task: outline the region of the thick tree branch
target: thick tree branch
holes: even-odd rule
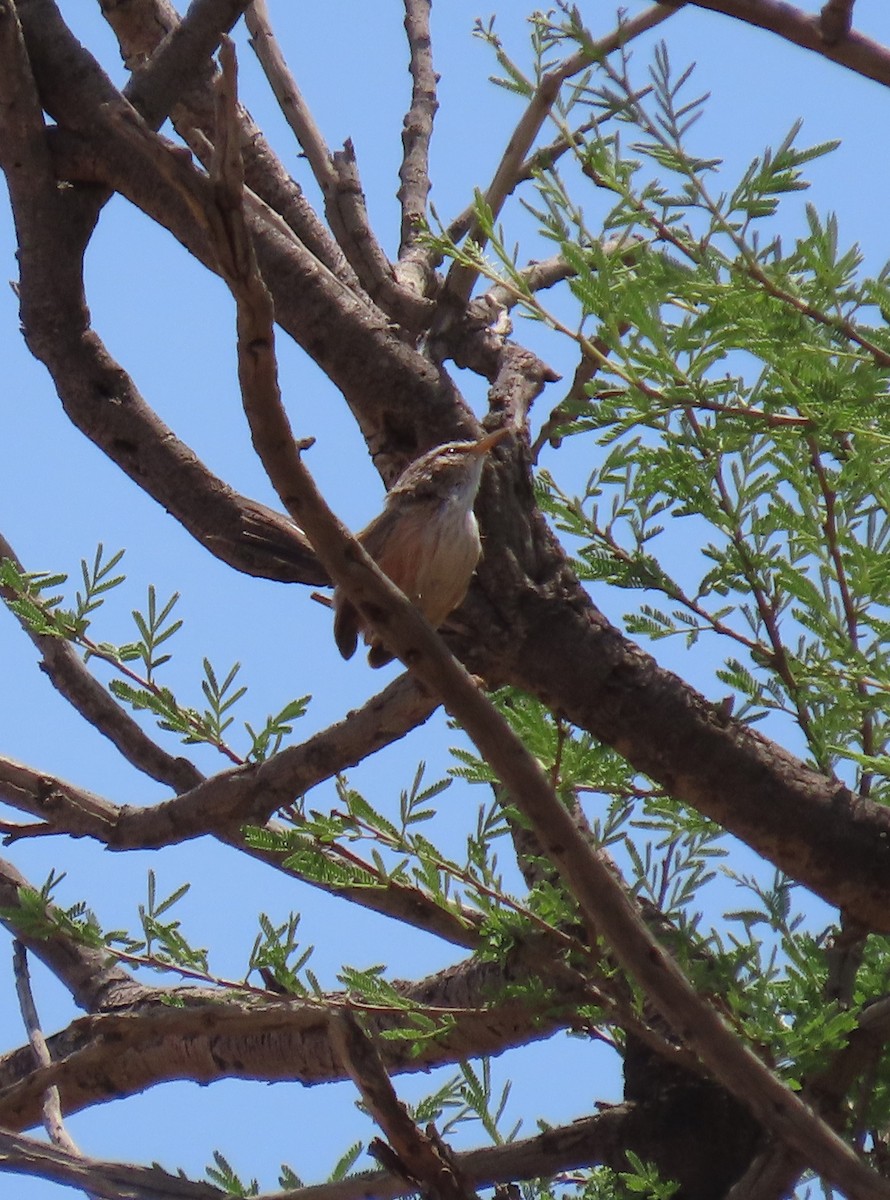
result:
[[[432,310],[432,302],[422,296],[419,291],[402,286],[397,279],[395,269],[372,232],[352,141],[347,139],[342,149],[332,154],[331,161],[336,180],[335,188],[325,197],[325,209],[338,240],[369,295],[378,306],[416,335],[423,327]]]
[[[869,802],[799,760],[746,725],[725,718],[716,707],[611,626],[579,585],[561,547],[534,506],[525,451],[519,447],[513,459],[499,452],[484,476],[476,507],[487,548],[460,616],[466,633],[450,640],[465,663],[493,685],[508,683],[529,692],[608,745],[677,798],[709,816],[783,870],[872,930],[890,931],[890,811]],[[500,350],[491,342],[499,384],[491,402],[518,423],[534,392],[536,375],[532,361],[523,365],[516,346],[502,340]]]
[[[181,796],[152,806],[117,805],[66,781],[0,756],[0,801],[40,819],[41,825],[6,829],[8,843],[25,836],[68,835],[93,838],[113,850],[160,848],[204,835],[211,836],[287,874],[378,913],[415,926],[455,944],[473,948],[477,943],[478,914],[446,910],[418,889],[389,880],[376,887],[325,883],[285,865],[286,855],[247,844],[244,826],[265,826],[273,813],[287,806],[321,782],[349,768],[424,721],[435,704],[404,675],[350,716],[299,746],[290,747],[258,765],[234,769],[208,779]],[[337,863],[336,849],[318,848]]]
[[[253,0],[245,19],[251,35],[251,43],[288,125],[305,155],[322,195],[336,188],[337,179],[332,162],[333,156],[313,115],[289,69],[271,25],[271,20],[265,0]]]
[[[35,1176],[75,1188],[88,1190],[90,1194],[108,1200],[120,1200],[123,1195],[129,1200],[224,1200],[228,1194],[206,1183],[193,1181],[178,1175],[171,1175],[158,1166],[147,1167],[92,1159],[52,1146],[33,1138],[0,1130],[0,1170]],[[280,1192],[275,1200],[284,1200]]]
[[[48,1086],[58,1086],[66,1114],[173,1079],[187,1078],[202,1084],[228,1078],[317,1083],[345,1079],[345,1070],[331,1047],[329,1033],[330,1011],[348,1005],[362,1012],[370,1033],[377,1039],[384,1031],[411,1029],[411,1006],[427,1015],[448,1017],[448,1028],[438,1039],[427,1039],[416,1054],[411,1038],[379,1041],[387,1072],[400,1073],[418,1071],[480,1055],[498,1054],[511,1047],[547,1037],[566,1027],[565,1015],[512,998],[501,1000],[505,988],[512,992],[536,977],[541,964],[517,951],[500,963],[479,963],[472,960],[415,983],[395,983],[407,1008],[384,1008],[341,993],[310,1001],[246,988],[242,999],[232,988],[150,988],[132,983],[127,996],[122,990],[112,1010],[77,1019],[63,1031],[47,1038],[53,1065],[35,1071],[30,1046],[0,1056],[0,1126],[20,1130],[39,1122],[43,1095]],[[584,1000],[584,990],[564,994],[568,1010]]]
[[[826,40],[822,29],[828,28],[835,32],[831,22],[824,27],[818,15],[808,13],[782,0],[687,0],[691,5],[730,16],[749,24],[768,30],[801,47],[816,53],[865,77],[890,87],[890,49],[853,30],[836,41]],[[673,0],[659,0],[666,6],[672,5]],[[833,12],[843,8],[829,5]]]
[[[213,1064],[205,1080],[231,1074],[264,1077],[268,1054],[284,1055],[306,1082],[336,1067],[318,1037],[314,1010],[302,1011],[309,1026],[300,1025],[301,1012],[275,1014],[274,1006],[263,1007],[255,1030],[249,1016],[257,1001],[253,998],[245,1009],[231,995],[199,988],[159,989],[130,984],[128,991],[117,996],[113,1006],[126,1015],[125,1022],[104,1019],[76,1022],[69,1030],[49,1040],[55,1067],[34,1078],[28,1051],[15,1052],[0,1061],[0,1114],[8,1124],[11,1104],[17,1121],[25,1106],[38,1103],[41,1085],[62,1084],[67,1109],[103,1099],[102,1086],[124,1093],[178,1075],[178,1057],[166,1051],[181,1044],[193,1078],[193,1064]],[[601,1117],[564,1131],[556,1130],[520,1146],[501,1163],[500,1155],[483,1151],[466,1157],[467,1167],[497,1181],[499,1168],[520,1178],[540,1174],[547,1163],[565,1166],[604,1162],[623,1170],[625,1147],[674,1166],[674,1173],[687,1178],[678,1167],[693,1150],[692,1143],[685,1151],[672,1122],[664,1123],[648,1105],[623,1110],[620,1127]],[[467,1006],[486,998],[483,1029],[487,1036],[502,1022],[511,1009],[490,1006],[505,981],[514,989],[524,977],[538,978],[543,967],[533,946],[530,953],[512,954],[501,965],[466,964],[416,985],[400,985],[404,993],[429,1012],[429,1006],[459,1007],[453,1052],[460,1056],[460,1040],[478,1046],[478,1034]],[[682,1126],[696,1143],[702,1136],[716,1138],[715,1152],[722,1155],[724,1176],[727,1169],[727,1133],[721,1133],[719,1097],[706,1092],[693,1106],[674,1089],[669,1099],[676,1119],[682,1106]],[[586,993],[581,980],[579,992],[569,975],[561,992],[564,1003],[572,1010]],[[387,1070],[414,1069],[412,1057],[392,1053],[393,1043],[381,1043],[387,1047]],[[397,1014],[375,1016],[372,1008],[366,1017],[378,1033],[400,1019]],[[166,1022],[172,1010],[163,1004],[164,996],[177,996],[183,1022]],[[547,1021],[532,1036],[546,1035]],[[220,1019],[208,1019],[207,1004]],[[166,1048],[160,1061],[156,1050],[160,1044]],[[92,1100],[80,1095],[92,1089]]]
[[[139,112],[152,128],[158,128],[179,100],[196,86],[196,80],[212,78],[213,69],[211,59],[216,52],[223,36],[228,34],[249,5],[250,0],[193,0],[183,18],[175,22],[167,35],[147,60],[135,69],[122,94]]]
[[[561,1127],[553,1127],[530,1138],[455,1154],[455,1160],[464,1178],[477,1188],[545,1177],[591,1165],[606,1164],[617,1170],[627,1170],[626,1148],[634,1149],[644,1160],[656,1159],[676,1133],[669,1122],[661,1130],[649,1115],[631,1103],[606,1107],[602,1112]],[[168,1175],[156,1167],[77,1159],[31,1138],[0,1131],[0,1170],[19,1171],[81,1186],[87,1183],[98,1194],[118,1200],[122,1187],[137,1200],[222,1200],[222,1194],[210,1185]],[[358,1173],[336,1182],[311,1185],[296,1191],[260,1195],[256,1200],[366,1200],[370,1195],[380,1200],[392,1200],[415,1193],[416,1186],[393,1174],[380,1171]]]
[[[366,1109],[390,1142],[385,1155],[372,1143],[368,1150],[383,1161],[395,1159],[398,1171],[408,1183],[413,1183],[425,1200],[478,1200],[474,1191],[467,1185],[453,1158],[438,1141],[419,1129],[397,1096],[373,1040],[363,1031],[352,1013],[346,1011],[333,1015],[330,1028],[332,1044],[344,1067],[358,1088]]]

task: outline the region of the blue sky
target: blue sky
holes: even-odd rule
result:
[[[128,583],[96,630],[104,640],[129,638],[129,614],[151,581],[163,597],[178,590],[185,627],[175,643],[169,682],[196,702],[204,654],[223,672],[237,659],[250,690],[243,715],[254,724],[298,694],[316,693],[299,735],[322,728],[373,693],[391,675],[339,660],[330,637],[330,616],[304,590],[239,578],[197,548],[185,533],[69,426],[47,377],[18,338],[14,295],[1,290],[4,368],[0,392],[0,444],[6,448],[0,482],[0,527],[29,568],[74,572],[100,541],[110,551],[125,547]],[[842,137],[841,150],[807,170],[814,186],[805,199],[840,216],[842,242],[859,241],[872,271],[888,257],[886,218],[890,166],[881,146],[890,98],[885,89],[757,30],[689,6],[635,44],[635,65],[641,76],[655,40],[665,38],[678,70],[695,59],[697,88],[712,97],[695,132],[697,151],[725,158],[730,181],[767,145],[779,143],[796,117],[804,117],[803,144]],[[161,415],[210,467],[248,495],[276,503],[247,445],[235,374],[232,304],[222,284],[193,263],[177,244],[118,197],[105,210],[86,265],[94,326]],[[193,881],[182,919],[195,943],[210,946],[213,970],[236,977],[243,969],[260,907],[281,921],[292,908],[303,912],[302,934],[319,946],[312,965],[332,988],[341,961],[366,966],[389,954],[394,975],[414,976],[446,964],[449,950],[236,860],[228,849],[196,843],[154,855],[113,856],[89,844],[21,843],[9,856],[38,884],[54,864],[69,871],[60,898],[69,903],[85,896],[108,928],[132,925],[152,866],[162,890]],[[353,1115],[351,1084],[324,1089],[225,1083],[201,1090],[190,1084],[174,1085],[73,1118],[70,1129],[89,1155],[160,1162],[199,1177],[217,1147],[241,1170],[274,1189],[279,1161],[288,1161],[308,1180],[322,1179],[350,1139],[368,1134]],[[330,0],[308,30],[305,7],[281,0],[269,4],[286,56],[331,147],[353,138],[373,223],[386,247],[395,248],[401,123],[409,87],[400,7]],[[486,81],[495,66],[488,48],[471,36],[473,20],[490,12],[464,0],[447,0],[434,12],[434,56],[442,78],[433,152],[433,203],[446,221],[486,184],[520,111],[518,102]],[[136,774],[58,698],[35,667],[32,647],[9,615],[0,611],[0,659],[6,684],[0,704],[0,750],[121,802],[138,804],[161,800],[165,791]],[[340,395],[283,335],[279,342],[283,387],[295,430],[318,439],[309,463],[336,512],[357,528],[379,508],[382,489]],[[532,1133],[536,1114],[554,1123],[588,1112],[594,1099],[617,1099],[618,1082],[595,1045],[534,1046],[521,1056],[511,1113]],[[445,773],[456,737],[439,720],[351,776],[377,805],[392,807],[424,758],[430,780]],[[241,38],[241,96],[313,199],[313,184]],[[124,78],[112,37],[90,4],[69,0],[60,9],[118,82]],[[35,966],[35,995],[47,1030],[60,1028],[76,1015],[60,986]],[[0,938],[0,1018],[5,1050],[21,1043],[6,938]],[[519,62],[526,61],[525,6],[513,0],[497,18],[502,37]],[[890,43],[890,14],[882,0],[858,0],[857,27]],[[8,279],[16,277],[12,227],[4,205],[0,209],[0,259]],[[40,1180],[15,1180],[21,1200],[48,1200],[61,1192]],[[454,787],[446,806],[471,814],[485,797]],[[613,26],[613,9],[601,3],[587,5],[592,28],[605,33]],[[801,228],[803,199],[794,196],[783,211],[788,237]],[[539,1111],[542,1075],[551,1078],[561,1063],[571,1067]],[[707,684],[710,663],[670,662]],[[619,619],[627,598],[596,596],[609,616]],[[433,1079],[397,1084],[409,1098],[433,1089]],[[205,772],[224,766],[205,751],[194,756]],[[537,331],[519,323],[519,339],[537,338]],[[459,846],[462,821],[445,831]],[[469,397],[478,407],[485,398],[475,383]],[[511,1064],[496,1065],[502,1080]]]

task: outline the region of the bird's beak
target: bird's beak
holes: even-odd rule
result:
[[[509,427],[502,427],[482,438],[475,443],[472,448],[473,455],[482,455],[487,453],[505,437],[512,431]]]

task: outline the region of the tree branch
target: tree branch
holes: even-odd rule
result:
[[[0,1171],[9,1171],[35,1176],[73,1187],[88,1190],[91,1195],[111,1200],[120,1200],[123,1195],[129,1200],[224,1200],[228,1194],[206,1183],[189,1180],[180,1175],[171,1175],[158,1166],[148,1167],[90,1159],[32,1138],[0,1130]],[[279,1192],[275,1200],[284,1200]]]
[[[659,1148],[674,1136],[668,1121],[663,1130],[632,1103],[605,1107],[602,1112],[561,1127],[553,1127],[530,1138],[455,1154],[455,1161],[465,1179],[477,1188],[550,1176],[566,1171],[603,1163],[626,1171],[625,1148],[635,1149],[646,1160],[659,1157]],[[119,1200],[123,1187],[134,1200],[222,1200],[223,1194],[210,1185],[166,1174],[160,1168],[73,1158],[32,1138],[0,1131],[0,1169],[18,1171],[83,1186],[87,1181],[96,1194]],[[415,1193],[416,1187],[390,1172],[360,1172],[339,1181],[307,1186],[298,1190],[260,1195],[256,1200],[364,1200],[368,1197],[390,1200]]]
[[[125,759],[148,776],[171,787],[178,792],[184,792],[196,786],[204,777],[187,759],[170,755],[153,741],[89,671],[71,644],[60,638],[37,633],[19,616],[19,623],[41,654],[40,669],[45,673],[59,693],[95,728],[108,738]],[[23,569],[13,549],[0,533],[0,559],[10,559],[19,570]],[[15,599],[10,590],[0,586],[0,595],[7,599]]]
[[[389,1146],[376,1149],[373,1141],[368,1151],[383,1161],[395,1159],[395,1166],[407,1182],[413,1183],[422,1196],[431,1200],[479,1200],[472,1188],[468,1187],[450,1154],[435,1139],[420,1131],[397,1096],[375,1045],[369,1036],[363,1032],[354,1016],[348,1010],[334,1015],[331,1020],[330,1035],[335,1052],[358,1089],[367,1110],[389,1141]]]
[[[20,889],[27,888],[34,890],[28,881],[12,864],[0,859],[0,907],[9,911],[9,915],[3,917],[2,922],[26,948],[52,972],[70,993],[75,1003],[84,1010],[94,1010],[104,1005],[126,1005],[145,991],[126,971],[114,964],[109,964],[107,952],[79,944],[59,932],[48,937],[35,936],[16,921],[15,912],[21,908]],[[33,1058],[28,1057],[24,1071],[31,1071]]]
[[[352,144],[349,140],[340,153],[331,152],[287,65],[273,33],[265,0],[254,0],[245,17],[251,36],[251,42],[284,116],[303,150],[323,195],[327,217],[338,243],[369,297],[393,317],[412,328],[419,328],[432,305],[414,292],[397,283],[392,266],[370,227]]]
[[[31,988],[26,949],[20,941],[15,939],[13,949],[13,968],[17,994],[30,1045],[38,1068],[48,1068],[52,1064],[45,1037],[42,1032]],[[83,1158],[82,1153],[64,1125],[58,1088],[50,1085],[45,1094],[43,1101],[43,1123],[50,1140],[54,1146],[78,1158]],[[87,1190],[87,1200],[94,1200],[96,1193]]]
[[[176,104],[202,79],[205,86],[213,75],[212,55],[217,51],[221,38],[229,33],[249,4],[251,0],[193,0],[184,16],[173,23],[172,27],[147,60],[135,68],[122,94],[139,112],[152,128],[159,128]]]
[[[350,768],[374,752],[398,740],[427,719],[438,703],[406,676],[401,676],[347,717],[298,745],[285,748],[262,762],[236,767],[206,779],[199,775],[188,791],[150,806],[115,805],[71,784],[0,756],[0,773],[9,803],[76,837],[89,836],[116,850],[157,849],[208,834],[230,832],[245,824],[261,824],[317,785]]]
[[[801,47],[816,53],[865,77],[890,87],[890,49],[854,31],[848,33],[838,41],[825,40],[822,21],[819,16],[810,14],[782,0],[687,0],[693,6],[725,14],[748,24],[768,30]],[[828,5],[833,18],[838,9],[834,6]],[[672,0],[659,0],[667,6]],[[827,28],[834,28],[829,20]]]
[[[849,1191],[853,1200],[890,1197],[890,1188],[742,1044],[714,1010],[695,993],[679,968],[653,937],[602,857],[592,850],[553,791],[543,769],[422,617],[329,511],[300,459],[301,446],[294,443],[275,379],[271,303],[250,256],[240,259],[239,207],[233,206],[235,179],[227,181],[225,214],[228,241],[216,249],[238,306],[239,377],[255,447],[287,511],[301,523],[332,578],[426,686],[438,690],[446,708],[461,723],[508,790],[577,901],[590,928],[591,944],[603,935],[615,957],[644,990],[652,1006],[722,1084],[758,1118],[832,1182]],[[210,230],[219,236],[222,227],[208,214]]]
[[[378,887],[354,887],[320,881],[284,865],[285,855],[246,844],[244,825],[264,826],[275,812],[290,805],[316,785],[344,771],[425,721],[437,703],[404,674],[344,719],[297,746],[288,747],[259,764],[232,769],[195,784],[190,791],[152,806],[120,806],[67,782],[6,758],[0,758],[0,797],[10,806],[39,818],[43,824],[27,831],[27,837],[66,833],[78,837],[90,837],[114,850],[158,848],[207,834],[291,876],[385,916],[413,925],[457,945],[475,947],[477,914],[450,912],[418,889],[390,880]],[[24,831],[8,829],[7,842],[25,835]],[[175,760],[196,773],[185,760]]]
[[[637,17],[622,22],[613,33],[595,42],[591,51],[581,50],[544,74],[511,137],[493,178],[484,196],[484,202],[496,222],[504,202],[514,189],[525,160],[558,95],[563,83],[595,61],[595,57],[607,55],[671,16],[674,10],[656,2]],[[478,275],[478,269],[454,262],[449,269],[443,293],[444,313],[450,308],[459,310],[468,302]],[[475,220],[467,236],[481,249],[488,240]]]
[[[114,1009],[78,1019],[47,1040],[53,1065],[35,1071],[30,1046],[0,1056],[0,1125],[15,1131],[39,1122],[43,1095],[48,1086],[58,1086],[66,1115],[174,1079],[188,1078],[199,1084],[229,1078],[316,1083],[342,1080],[346,1074],[329,1041],[330,1012],[347,1005],[362,1013],[372,1036],[412,1029],[412,1008],[449,1022],[438,1038],[427,1038],[419,1049],[412,1038],[381,1039],[380,1047],[387,1071],[398,1073],[426,1070],[475,1056],[501,1053],[509,1048],[545,1038],[566,1027],[566,1011],[542,1004],[531,1005],[515,997],[518,987],[539,977],[540,962],[519,950],[498,963],[469,960],[414,983],[395,982],[405,1007],[388,1007],[341,992],[307,1000],[294,995],[274,995],[257,988],[229,983],[224,987],[147,987],[133,982],[116,996]],[[569,1007],[589,998],[584,991],[567,991],[559,998]],[[39,944],[32,951],[42,957]]]
[[[431,0],[405,0],[405,29],[410,55],[409,68],[412,80],[412,100],[403,122],[403,157],[399,173],[400,185],[397,195],[402,212],[399,253],[400,261],[414,249],[417,237],[427,216],[427,202],[431,185],[429,170],[429,149],[438,102],[436,92],[438,77],[433,67],[430,27]]]
[[[536,172],[546,172],[566,153],[572,150],[586,134],[602,125],[613,113],[599,111],[596,116],[582,123],[565,136],[559,136],[550,143],[540,147],[529,155],[517,170],[508,197],[520,184],[533,178]],[[446,235],[452,242],[458,242],[469,232],[475,220],[474,206],[470,205],[449,222],[445,230]],[[652,91],[651,85],[632,92],[633,100],[640,100]]]

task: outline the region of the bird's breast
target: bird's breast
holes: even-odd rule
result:
[[[472,511],[456,513],[446,511],[437,515],[429,524],[420,541],[421,549],[416,566],[413,600],[435,628],[440,625],[450,613],[463,600],[479,558],[481,547],[477,523]]]

